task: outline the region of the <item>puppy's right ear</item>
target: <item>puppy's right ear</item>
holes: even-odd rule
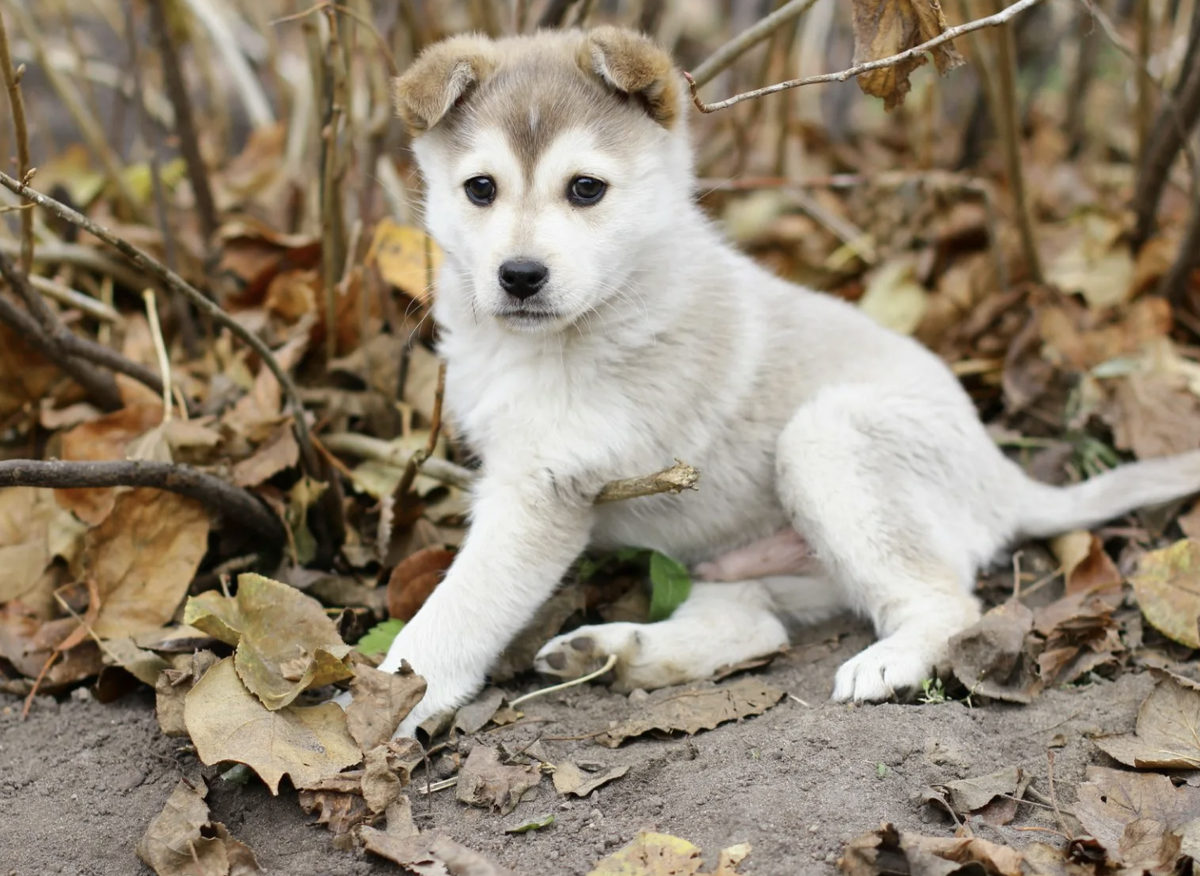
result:
[[[406,72],[393,81],[394,102],[400,116],[413,135],[432,129],[472,88],[476,87],[494,72],[497,63],[495,45],[485,37],[472,35],[456,37],[436,43],[425,49]]]

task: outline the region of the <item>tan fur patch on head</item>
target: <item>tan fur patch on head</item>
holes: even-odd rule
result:
[[[413,135],[431,129],[470,90],[477,86],[493,73],[498,63],[498,56],[494,44],[485,36],[468,35],[452,38],[432,45],[425,49],[409,69],[393,82],[393,96],[398,113]]]
[[[671,56],[647,37],[634,31],[611,26],[602,26],[589,31],[580,62],[584,69],[597,75],[612,88],[643,101],[647,111],[656,122],[670,129],[679,117],[679,87]]]

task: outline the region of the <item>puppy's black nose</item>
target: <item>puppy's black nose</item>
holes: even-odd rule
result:
[[[549,270],[543,263],[526,259],[514,259],[503,262],[499,269],[499,281],[502,288],[510,295],[520,300],[524,300],[536,294],[544,285],[548,278]]]

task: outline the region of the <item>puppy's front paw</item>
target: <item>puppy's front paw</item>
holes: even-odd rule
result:
[[[947,638],[931,634],[928,638],[893,635],[874,644],[844,663],[837,671],[832,699],[841,702],[878,702],[893,698],[920,687],[922,681],[931,677],[939,665],[945,662],[947,651]]]

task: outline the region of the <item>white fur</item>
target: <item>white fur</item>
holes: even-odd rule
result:
[[[445,580],[394,643],[382,668],[393,671],[404,658],[429,681],[428,694],[397,732],[409,735],[423,718],[464,703],[480,688],[494,659],[551,594],[584,546],[655,548],[694,566],[794,526],[813,551],[820,573],[696,585],[691,599],[669,620],[651,625],[615,624],[579,630],[551,642],[537,658],[540,669],[577,676],[606,653],[618,653],[617,680],[624,687],[652,687],[703,677],[719,666],[772,650],[787,640],[780,617],[819,620],[847,607],[871,619],[881,639],[841,667],[832,689],[835,700],[877,700],[919,684],[946,656],[947,639],[978,619],[973,587],[976,569],[1021,533],[1039,535],[1105,516],[1200,489],[1200,453],[1156,464],[1153,489],[1126,497],[1121,492],[1139,478],[1135,467],[1065,492],[1032,483],[990,441],[969,398],[941,361],[914,341],[885,330],[847,303],[786,283],[731,248],[692,201],[691,152],[682,124],[670,132],[648,119],[630,128],[628,148],[605,152],[582,130],[566,130],[544,154],[529,181],[501,131],[481,121],[471,144],[449,144],[437,128],[416,140],[416,153],[426,181],[428,228],[446,252],[435,304],[447,369],[446,411],[483,463],[468,536]],[[700,492],[592,506],[592,499],[606,481],[659,470],[678,456],[702,471]],[[550,282],[538,297],[556,316],[540,323],[502,316],[509,304],[496,280],[498,264],[513,257],[537,258],[550,266]],[[572,207],[563,195],[573,174],[595,175],[610,183],[605,199],[591,208]],[[491,207],[473,206],[461,191],[465,179],[485,172],[495,177],[499,194]]]

